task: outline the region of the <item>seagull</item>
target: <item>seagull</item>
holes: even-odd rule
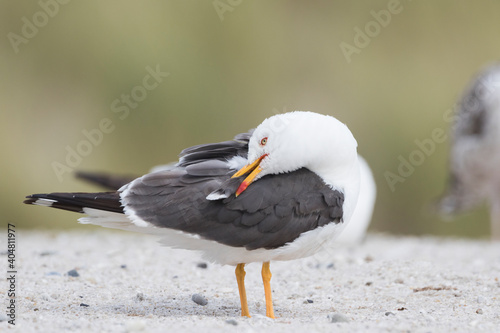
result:
[[[80,223],[158,235],[162,244],[172,247],[200,251],[205,259],[216,263],[236,266],[235,271],[241,305],[241,316],[250,317],[244,283],[246,263],[261,262],[267,317],[274,318],[270,280],[271,280],[270,261],[302,258],[315,254],[339,235],[352,216],[357,203],[360,179],[356,140],[346,125],[331,116],[305,111],[297,111],[268,117],[253,132],[239,135],[233,141],[189,147],[181,152],[179,162],[168,168],[147,174],[126,184],[116,191],[93,193],[64,193],[34,194],[26,197],[25,203],[51,207],[82,213],[88,216],[79,219]]]
[[[460,213],[473,208],[486,201],[490,205],[491,235],[492,240],[500,240],[500,174],[498,170],[500,163],[500,63],[489,67],[477,75],[466,89],[461,100],[458,105],[452,130],[452,141],[449,166],[450,174],[447,192],[438,203],[438,210],[445,215]]]

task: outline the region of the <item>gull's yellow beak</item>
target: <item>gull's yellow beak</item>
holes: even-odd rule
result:
[[[255,178],[262,170],[260,166],[261,161],[268,155],[264,154],[252,163],[245,166],[235,173],[231,178],[239,177],[246,174],[250,172],[250,173],[239,186],[235,194],[236,198],[237,197],[252,183]]]

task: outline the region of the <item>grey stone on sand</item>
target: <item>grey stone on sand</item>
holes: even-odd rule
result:
[[[225,321],[227,322],[225,323],[235,326],[239,325],[238,324],[238,322],[234,319],[230,319]]]
[[[208,302],[205,297],[201,295],[196,293],[197,294],[193,294],[191,299],[197,304],[204,306],[208,304]]]
[[[48,256],[57,254],[57,251],[42,251],[40,254],[40,256]]]
[[[140,302],[145,300],[146,298],[144,294],[145,293],[139,292],[138,292],[135,297],[135,300]]]
[[[197,264],[197,267],[203,269],[207,269],[208,265],[208,264],[204,262],[201,262]]]
[[[73,269],[67,272],[67,274],[68,276],[73,277],[78,277],[80,276],[78,272],[74,269]]]

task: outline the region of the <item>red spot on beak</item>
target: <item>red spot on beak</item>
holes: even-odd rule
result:
[[[264,154],[254,161],[253,163],[249,164],[242,168],[233,175],[232,178],[241,176],[246,174],[250,172],[250,173],[243,181],[238,188],[235,194],[236,197],[240,195],[253,181],[258,174],[262,171],[260,164],[264,158],[268,156],[268,154]]]

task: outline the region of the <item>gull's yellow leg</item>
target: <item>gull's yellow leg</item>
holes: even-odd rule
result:
[[[251,317],[249,313],[249,311],[247,301],[246,292],[244,283],[244,279],[246,274],[244,268],[245,264],[241,263],[239,264],[238,264],[235,270],[236,277],[239,290],[241,306],[241,316]]]
[[[266,316],[274,319],[274,313],[272,301],[272,293],[271,289],[270,282],[272,275],[270,269],[270,262],[264,262],[262,268],[262,275],[265,293],[266,307]]]

